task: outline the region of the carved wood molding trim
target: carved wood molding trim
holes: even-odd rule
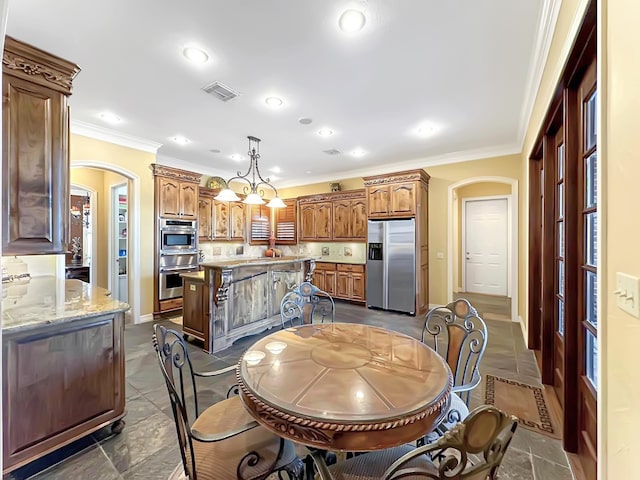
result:
[[[194,172],[178,169],[154,163],[150,165],[154,176],[159,176],[171,178],[182,181],[185,181],[199,184],[201,179],[202,175]]]
[[[306,196],[298,197],[298,203],[302,204],[334,201],[345,200],[351,200],[364,199],[366,198],[364,189],[350,191],[325,193]]]
[[[453,377],[449,374],[449,381],[445,390],[436,401],[432,402],[416,413],[401,418],[397,418],[383,422],[341,423],[318,421],[284,412],[267,404],[258,398],[246,387],[240,374],[240,367],[243,357],[241,357],[236,370],[236,377],[242,393],[251,404],[250,408],[264,421],[277,428],[285,426],[288,432],[297,437],[310,441],[317,441],[315,436],[321,434],[329,439],[325,432],[356,432],[386,430],[401,427],[421,420],[439,411],[446,405],[453,386]]]
[[[409,171],[399,172],[391,174],[368,177],[363,177],[365,187],[390,184],[415,181],[423,182],[427,186],[430,178],[430,177],[423,169]]]
[[[2,61],[4,73],[36,83],[70,95],[72,91],[72,81],[79,72],[81,67],[73,63],[7,36],[5,42]]]

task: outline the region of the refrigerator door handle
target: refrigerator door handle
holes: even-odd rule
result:
[[[387,221],[382,223],[383,231],[382,233],[383,239],[383,297],[382,301],[384,310],[388,308],[389,293],[388,276],[389,247],[388,229],[388,225]]]

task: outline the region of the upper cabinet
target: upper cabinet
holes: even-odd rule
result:
[[[364,178],[368,201],[368,217],[373,219],[378,218],[411,218],[416,216],[419,198],[420,185],[428,185],[429,175],[423,170],[414,170],[398,173]]]
[[[212,190],[201,186],[199,190],[198,213],[198,232],[200,240],[233,240],[244,241],[246,237],[246,224],[245,205],[238,202],[222,202],[216,201],[213,197],[217,194],[217,190]]]
[[[157,164],[150,165],[156,178],[155,188],[156,212],[160,218],[175,218],[189,220],[195,220],[198,218],[199,208],[198,195],[199,197],[199,184],[201,175],[191,172]]]
[[[367,203],[364,190],[349,191],[300,197],[298,201],[300,213],[300,241],[366,241],[367,227]]]
[[[2,198],[2,253],[14,255],[23,254],[43,254],[66,253],[69,222],[69,117],[67,100],[72,91],[72,81],[81,69],[75,64],[6,36],[3,57],[3,107]]]

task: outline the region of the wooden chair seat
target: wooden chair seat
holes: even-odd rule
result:
[[[243,471],[246,479],[257,479],[262,478],[271,471],[277,470],[294,461],[296,456],[292,442],[286,442],[281,457],[277,458],[280,447],[280,438],[266,429],[259,426],[221,442],[194,442],[193,446],[198,472],[198,480],[237,480],[236,469],[240,460],[250,452],[255,451],[263,459],[253,468],[248,461],[249,457],[245,462],[246,467]],[[213,434],[233,430],[253,421],[252,417],[247,413],[239,397],[235,396],[219,402],[206,409],[196,420],[192,425],[193,429],[206,434]]]

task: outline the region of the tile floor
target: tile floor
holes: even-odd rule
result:
[[[137,325],[127,325],[125,332],[127,393],[127,413],[125,430],[119,435],[113,436],[106,429],[79,441],[60,452],[52,454],[6,476],[4,480],[85,480],[120,480],[124,479],[165,480],[180,461],[174,424],[171,415],[168,396],[151,343],[152,323]],[[569,480],[573,478],[559,441],[519,427],[499,472],[499,478],[505,480]],[[489,336],[486,352],[481,365],[481,372],[539,385],[539,373],[532,353],[525,348],[519,324],[509,322],[488,320]],[[423,319],[374,310],[339,302],[337,308],[339,321],[362,322],[395,330],[420,338]],[[196,370],[215,369],[236,363],[241,353],[257,340],[257,336],[240,340],[226,350],[214,355],[207,355],[195,345],[191,349]],[[203,403],[221,400],[234,382],[233,372],[208,384],[201,382],[198,387]],[[472,395],[471,408],[480,405],[483,393],[480,387]],[[170,328],[176,328],[176,324],[164,320],[163,324]]]

